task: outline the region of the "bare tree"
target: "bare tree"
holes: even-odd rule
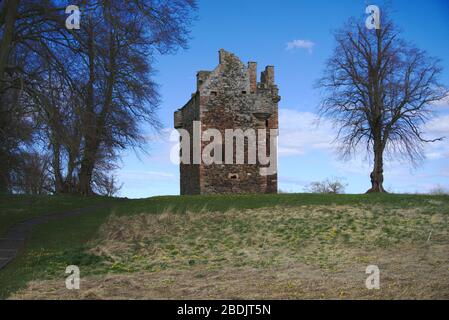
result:
[[[4,4],[0,9],[0,16],[3,18],[1,19],[2,35],[0,45],[0,95],[3,91],[4,85],[4,79],[5,71],[7,67],[8,60],[12,45],[14,32],[14,27],[17,17],[18,10],[19,4],[19,0],[5,0]]]
[[[119,185],[115,176],[113,175],[106,175],[104,172],[100,171],[94,173],[93,186],[93,190],[94,188],[95,192],[101,195],[112,197],[113,196],[117,196],[123,185],[123,183]]]
[[[341,178],[334,177],[330,179],[326,179],[322,181],[316,181],[312,182],[307,186],[305,187],[304,191],[310,193],[334,194],[344,194],[345,192],[345,188],[347,184],[343,182]]]
[[[163,53],[173,52],[180,47],[185,47],[191,18],[190,11],[195,8],[195,2],[190,0],[166,1],[153,1],[136,0],[127,2],[119,1],[98,1],[85,7],[89,11],[88,18],[84,21],[79,40],[79,50],[84,58],[82,64],[86,76],[84,91],[83,130],[82,155],[79,173],[80,193],[85,194],[92,194],[92,185],[96,164],[101,161],[100,154],[112,158],[117,155],[117,151],[126,147],[141,147],[144,142],[140,124],[145,123],[147,128],[159,129],[159,124],[156,114],[159,98],[156,85],[151,78],[153,71],[152,58],[156,52]]]
[[[20,176],[14,166],[33,144],[37,146],[34,150],[48,149],[51,154],[50,160],[55,192],[78,192],[84,194],[97,192],[110,194],[119,190],[111,173],[122,149],[129,148],[143,148],[145,143],[143,128],[158,129],[157,107],[159,100],[157,84],[152,79],[154,58],[156,54],[174,53],[179,47],[186,47],[190,26],[196,6],[195,0],[132,0],[128,1],[108,0],[75,0],[71,3],[79,6],[82,11],[81,30],[68,30],[65,26],[65,4],[56,0],[7,0],[0,3],[0,159],[0,191],[11,191],[10,175]]]
[[[331,119],[338,128],[337,142],[339,142],[339,150],[344,157],[350,157],[362,144],[373,159],[373,169],[370,175],[372,187],[366,192],[384,192],[383,180],[384,155],[399,156],[409,160],[415,165],[423,159],[423,147],[425,143],[439,140],[443,138],[426,139],[421,128],[431,115],[432,103],[445,97],[449,93],[438,81],[438,77],[442,70],[438,59],[428,56],[426,52],[401,39],[399,31],[383,11],[380,28],[370,30],[364,26],[364,20],[350,19],[346,25],[335,33],[336,49],[327,63],[324,75],[318,82],[317,86],[323,90],[324,96],[320,108],[320,114]]]
[[[50,171],[50,155],[48,154],[32,151],[30,152],[24,152],[21,156],[16,170],[13,170],[13,177],[14,181],[13,186],[13,191],[16,193],[31,194],[35,195],[44,194],[48,194],[53,192],[53,183]]]
[[[444,187],[445,186],[437,185],[433,187],[432,187],[429,192],[430,195],[449,195],[449,189]]]
[[[29,147],[34,143],[37,127],[34,116],[38,110],[34,109],[32,103],[35,95],[31,84],[35,83],[40,72],[40,61],[37,52],[39,42],[45,37],[46,33],[51,33],[55,26],[51,19],[47,19],[50,14],[58,10],[51,1],[29,0],[25,1],[15,0],[7,0],[0,3],[0,158],[1,162],[0,171],[0,191],[11,192],[14,188],[13,184],[17,179],[18,170],[26,168],[22,164],[29,160],[24,158],[29,156]]]

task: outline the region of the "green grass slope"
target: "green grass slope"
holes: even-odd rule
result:
[[[112,200],[104,197],[87,197],[81,198],[77,196],[64,195],[56,196],[42,196],[20,195],[8,195],[0,194],[0,235],[5,232],[7,228],[14,224],[24,220],[44,215],[67,211],[69,210],[83,208],[109,202]]]
[[[4,298],[24,287],[29,281],[43,279],[59,279],[63,285],[65,266],[73,264],[81,266],[83,276],[145,272],[153,273],[202,267],[219,269],[230,265],[234,267],[271,268],[279,266],[286,261],[298,261],[315,267],[331,269],[341,258],[333,256],[337,244],[341,251],[348,247],[383,248],[403,243],[414,243],[425,244],[429,233],[433,230],[432,241],[447,244],[447,227],[449,212],[449,196],[408,195],[329,195],[307,194],[280,194],[276,195],[166,196],[134,200],[101,199],[111,203],[111,208],[97,208],[94,212],[60,220],[51,221],[35,228],[24,252],[0,273],[0,297]],[[61,211],[75,207],[94,204],[101,200],[72,197],[2,197],[0,217],[3,229],[22,219],[40,214],[47,211]],[[135,233],[123,238],[111,236],[121,225]],[[166,224],[158,218],[153,221],[151,216],[159,217],[162,212],[174,213]],[[118,244],[124,244],[123,248],[114,248]],[[158,248],[154,252],[147,248]],[[296,248],[307,248],[302,251]]]

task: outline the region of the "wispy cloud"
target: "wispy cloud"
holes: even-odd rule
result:
[[[130,170],[126,170],[128,171],[123,171],[119,172],[119,177],[124,180],[135,181],[139,181],[143,180],[148,181],[174,180],[176,178],[174,174],[170,172],[154,171],[148,171]]]
[[[427,136],[433,139],[438,138],[444,137],[443,140],[427,144],[426,147],[426,157],[432,160],[449,158],[449,145],[448,141],[449,137],[449,115],[442,115],[434,118],[427,123],[425,127],[426,136]]]
[[[279,118],[280,131],[278,145],[278,153],[281,158],[297,157],[298,161],[307,154],[315,154],[319,152],[320,156],[328,156],[328,166],[321,169],[310,169],[325,172],[331,168],[336,175],[349,176],[355,179],[361,178],[369,183],[369,174],[372,169],[372,160],[366,152],[364,146],[360,146],[360,151],[352,158],[344,161],[337,159],[333,143],[336,133],[335,129],[330,121],[326,119],[321,119],[318,126],[318,115],[312,112],[303,112],[291,109],[280,109]],[[449,158],[449,145],[447,141],[449,137],[449,115],[441,115],[434,118],[424,126],[425,137],[431,139],[446,136],[445,140],[427,144],[424,150],[426,158],[422,166],[415,168],[409,165],[402,159],[386,159],[385,166],[386,187],[399,192],[414,192],[418,189],[422,192],[428,191],[437,184],[448,185],[441,180],[441,176],[449,175],[449,166],[444,161]],[[284,176],[280,176],[280,182],[284,185],[304,185],[303,179],[297,184]],[[436,173],[436,168],[443,171]]]
[[[449,107],[449,94],[447,95],[442,99],[434,102],[433,105],[439,107]]]
[[[443,115],[434,118],[427,123],[426,128],[431,134],[436,135],[444,135],[448,136],[449,134],[449,115]]]
[[[286,51],[287,50],[302,49],[306,49],[309,53],[310,55],[313,51],[313,47],[315,46],[315,43],[309,40],[298,39],[287,43]]]
[[[312,149],[330,150],[332,147],[331,143],[335,135],[330,122],[324,119],[318,123],[318,117],[316,114],[309,112],[302,112],[290,109],[281,109],[279,116],[279,125],[280,129],[279,136],[279,145],[278,150],[279,156],[291,156],[304,154]]]

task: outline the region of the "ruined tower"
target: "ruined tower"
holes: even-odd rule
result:
[[[262,137],[263,141],[257,135],[257,143],[249,138],[244,140],[244,147],[245,162],[241,164],[235,163],[231,164],[221,163],[206,164],[202,162],[180,163],[180,189],[182,195],[187,194],[258,193],[277,193],[277,173],[261,174],[262,168],[268,166],[257,159],[256,163],[248,163],[248,143],[259,148],[260,141],[266,143],[266,152],[276,156],[277,148],[270,147],[271,129],[278,129],[278,102],[280,98],[277,87],[274,82],[274,66],[267,66],[260,76],[260,82],[257,82],[257,62],[249,62],[246,66],[233,54],[221,49],[219,53],[219,65],[212,71],[198,71],[197,76],[197,91],[193,93],[190,100],[174,114],[174,126],[178,129],[184,129],[193,138],[195,124],[201,128],[201,132],[211,128],[219,131],[224,138],[226,129],[240,129],[246,132],[247,129],[265,129],[267,134]],[[201,152],[209,142],[200,140],[197,146],[191,138],[189,151],[191,160],[195,157],[195,152]],[[231,157],[236,158],[236,140]],[[225,157],[225,149],[223,144],[223,160]],[[278,166],[276,161],[273,166]]]

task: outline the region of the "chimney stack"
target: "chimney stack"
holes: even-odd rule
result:
[[[255,62],[248,62],[248,68],[250,84],[250,93],[255,93],[257,89],[257,63]]]
[[[225,61],[224,60],[226,54],[226,51],[224,49],[220,49],[219,52],[219,64],[221,64]]]
[[[267,87],[275,85],[274,84],[274,66],[266,66],[265,71],[264,70],[261,74],[261,82],[265,84]]]

